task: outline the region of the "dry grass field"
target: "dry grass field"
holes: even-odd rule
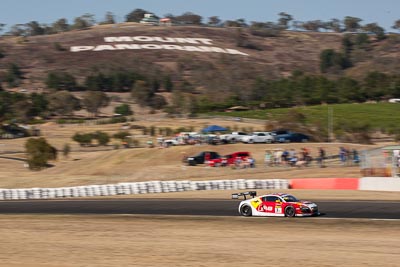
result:
[[[0,219],[0,266],[11,267],[128,266],[229,266],[270,264],[277,266],[377,266],[398,266],[399,257],[400,221],[332,220],[321,218],[272,219],[260,218],[190,216],[98,215],[13,215],[1,214]],[[142,148],[122,149],[92,152],[93,148],[82,148],[73,143],[70,138],[76,131],[89,132],[100,130],[110,133],[118,131],[122,125],[81,126],[69,125],[60,126],[51,123],[41,126],[43,136],[60,150],[65,143],[71,144],[72,152],[68,158],[61,157],[54,163],[54,167],[38,172],[33,172],[24,167],[24,162],[6,157],[21,159],[24,154],[2,154],[0,160],[0,188],[51,187],[153,180],[188,180],[254,178],[337,177],[360,177],[359,166],[343,166],[329,162],[327,168],[319,168],[315,165],[302,169],[282,167],[267,168],[262,165],[264,150],[280,147],[300,148],[307,145],[315,156],[317,146],[324,146],[329,154],[336,154],[340,145],[360,150],[375,147],[355,144],[262,144],[248,145],[240,144],[209,146],[179,146],[167,148]],[[214,150],[222,154],[240,150],[250,151],[257,161],[257,168],[237,170],[227,168],[213,168],[202,166],[183,166],[180,161],[183,152],[190,155],[203,150]],[[340,191],[287,190],[300,198],[315,199],[347,199],[368,200],[378,197],[383,200],[400,201],[399,193]],[[197,130],[208,124],[219,124],[225,126],[251,127],[243,122],[199,120],[160,120],[151,119],[134,122],[146,126],[173,127],[194,125]],[[167,193],[155,195],[143,195],[131,197],[225,198],[229,197],[230,191]],[[0,140],[0,152],[11,151],[23,151],[24,139]],[[145,144],[149,137],[143,137],[137,132],[132,133]],[[252,125],[255,130],[262,125]]]
[[[396,267],[400,260],[399,221],[333,220],[313,218],[307,219],[220,217],[192,217],[127,215],[113,216],[97,215],[75,216],[61,216],[43,215],[39,216],[21,215],[2,216],[0,218],[0,237],[0,266],[11,267],[33,267],[102,266],[106,267],[133,266],[241,266],[246,265],[303,266],[313,267],[328,266],[379,266]]]

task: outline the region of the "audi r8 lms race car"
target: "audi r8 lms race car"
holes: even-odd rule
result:
[[[238,210],[242,216],[283,216],[287,217],[304,216],[315,216],[319,215],[318,207],[315,203],[308,201],[303,201],[299,200],[295,197],[289,194],[282,193],[278,193],[268,194],[260,196],[255,196],[258,194],[254,191],[250,191],[248,192],[240,193],[236,193],[232,194],[232,199],[239,199],[240,197],[244,197],[244,200],[240,202]],[[247,199],[247,195],[251,197],[250,199]]]

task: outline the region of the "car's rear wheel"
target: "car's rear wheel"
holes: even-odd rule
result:
[[[244,206],[241,206],[240,210],[240,214],[243,216],[250,217],[248,216],[252,216],[252,211],[251,207],[247,205],[242,205]]]
[[[271,139],[266,139],[265,143],[269,144],[273,142],[272,141]]]
[[[288,206],[285,208],[284,215],[285,213],[285,217],[294,217],[295,215],[295,208],[292,206]]]
[[[301,139],[302,144],[303,143],[308,142],[308,139],[304,138],[305,139]]]

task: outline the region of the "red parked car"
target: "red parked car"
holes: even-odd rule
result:
[[[219,158],[213,159],[208,161],[209,166],[213,167],[224,166],[235,165],[236,161],[241,160],[241,161],[250,157],[251,157],[250,153],[248,152],[235,152],[221,157]]]

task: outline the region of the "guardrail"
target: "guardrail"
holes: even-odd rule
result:
[[[179,192],[201,190],[236,190],[259,189],[289,189],[289,180],[279,179],[260,180],[244,179],[238,179],[236,180],[222,180],[200,181],[159,181],[139,182],[81,186],[70,187],[50,188],[33,188],[11,189],[0,189],[0,200],[14,200],[37,199],[71,198],[78,197],[95,197],[121,195],[147,194],[158,193]]]

